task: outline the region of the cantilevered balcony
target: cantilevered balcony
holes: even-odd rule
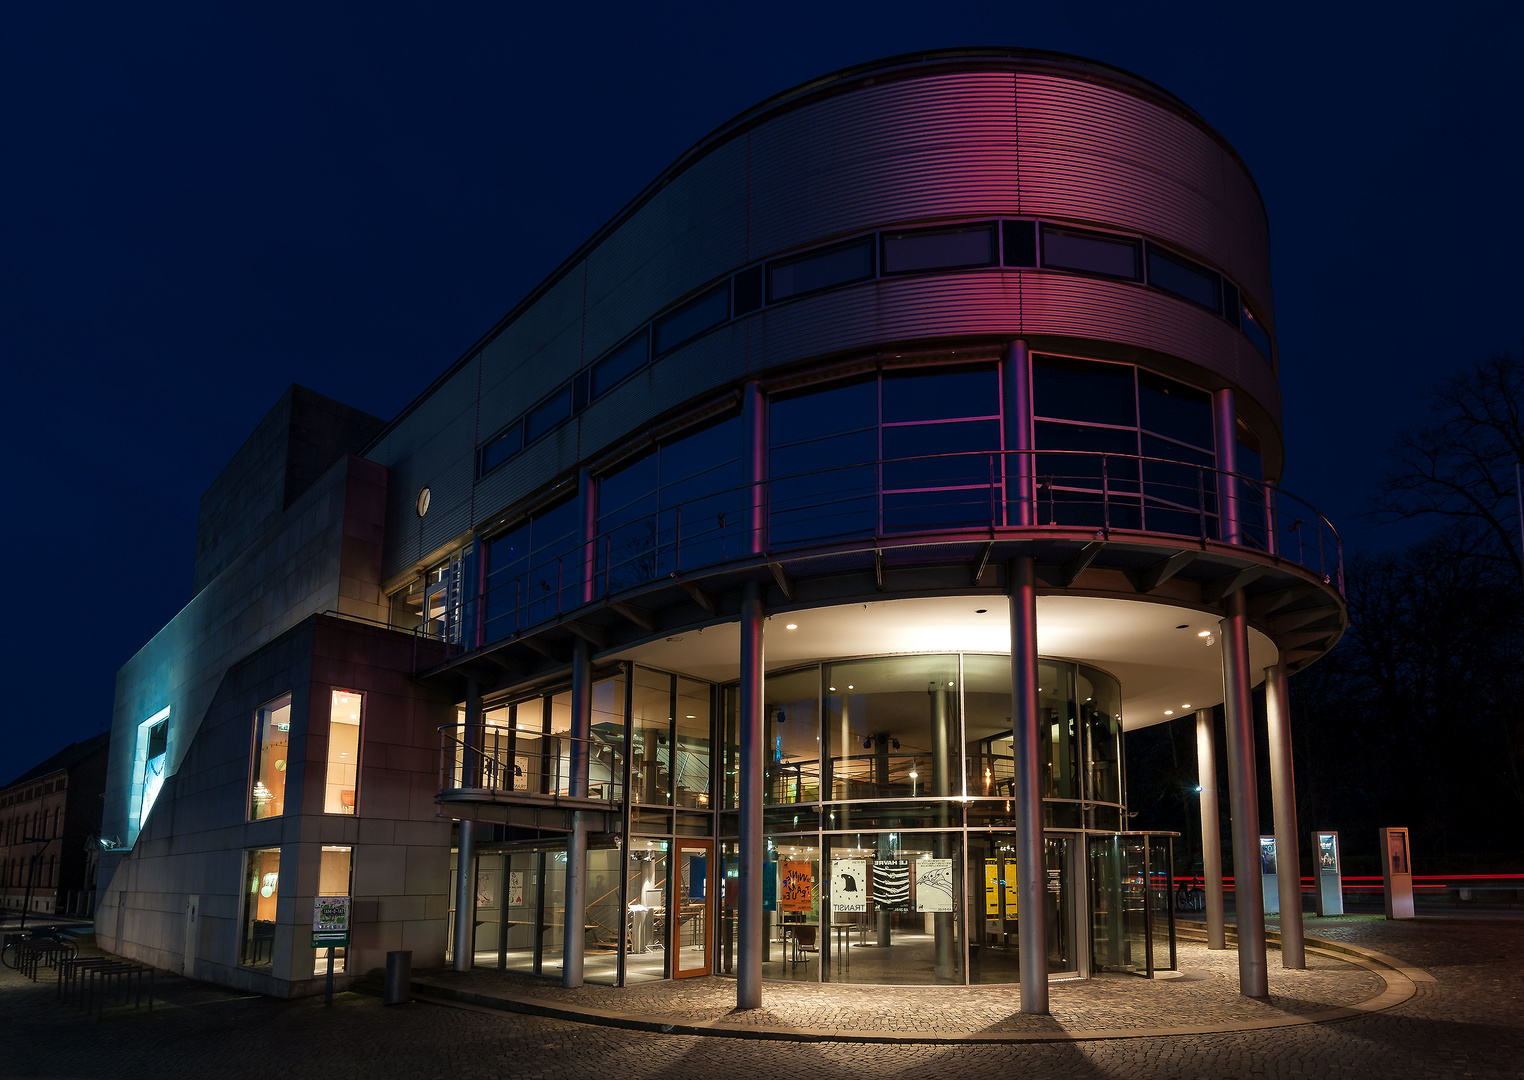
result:
[[[466,575],[486,587],[464,595],[442,627],[453,657],[433,673],[472,671],[487,684],[563,664],[573,636],[606,653],[634,641],[649,640],[733,618],[742,580],[765,580],[770,611],[898,597],[1004,592],[1000,577],[1007,559],[1036,556],[1041,587],[1054,591],[1159,598],[1210,608],[1238,590],[1296,669],[1330,648],[1344,629],[1342,546],[1333,524],[1307,503],[1259,479],[1165,458],[1081,451],[1040,450],[943,454],[862,462],[731,486],[662,507],[658,496],[631,504],[624,514],[598,519],[611,526],[538,559],[534,546],[498,559],[493,542],[477,547],[490,564]]]

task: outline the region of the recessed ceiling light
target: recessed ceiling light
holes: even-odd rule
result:
[[[1201,638],[1206,638],[1211,636],[1211,630],[1204,630],[1199,632],[1198,632],[1197,636]]]
[[[798,625],[794,623],[786,624],[785,629],[790,631],[798,629]]]
[[[1176,627],[1178,629],[1187,629],[1189,624],[1181,624]]]
[[[1182,710],[1187,710],[1191,708],[1191,705],[1188,703],[1183,703],[1181,707]]]
[[[1174,714],[1174,710],[1165,710],[1163,715],[1169,716]]]
[[[987,613],[987,609],[976,609],[975,613],[980,614]]]

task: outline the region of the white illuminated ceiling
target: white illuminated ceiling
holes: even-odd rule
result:
[[[1097,597],[1058,595],[1038,598],[1038,649],[1041,656],[1084,661],[1117,676],[1122,686],[1124,727],[1132,729],[1151,725],[1223,701],[1218,618],[1199,611],[1156,603]],[[1009,608],[1004,597],[968,597],[905,599],[813,609],[768,617],[765,635],[765,666],[771,672],[823,659],[914,652],[955,651],[1009,653]],[[649,643],[617,654],[621,658],[714,681],[738,678],[739,624],[730,623]],[[1251,628],[1249,635],[1251,679],[1257,685],[1277,655],[1272,641]],[[1198,634],[1209,630],[1212,643]]]

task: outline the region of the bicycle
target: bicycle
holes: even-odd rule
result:
[[[19,969],[24,945],[30,942],[49,942],[68,947],[60,955],[60,959],[72,959],[78,955],[78,947],[72,938],[57,926],[52,926],[7,933],[5,937],[3,948],[0,948],[0,964],[15,970]]]
[[[1199,912],[1204,910],[1205,906],[1204,890],[1199,882],[1195,881],[1182,880],[1177,889],[1175,899],[1175,906],[1177,911],[1190,911]]]

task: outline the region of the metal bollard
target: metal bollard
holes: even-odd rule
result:
[[[384,1005],[392,1005],[406,1003],[410,998],[411,960],[411,950],[399,950],[387,952],[383,998]]]

